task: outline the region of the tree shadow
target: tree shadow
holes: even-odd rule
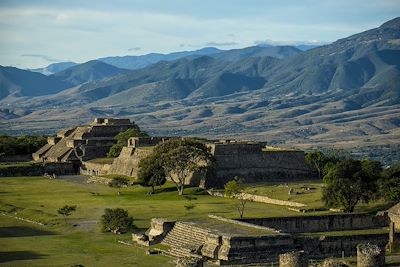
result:
[[[17,237],[39,236],[51,235],[55,235],[55,233],[50,231],[43,230],[31,227],[21,226],[12,226],[8,227],[0,227],[0,238]]]
[[[0,263],[19,260],[31,260],[43,258],[46,255],[30,251],[9,251],[5,252],[0,252]]]

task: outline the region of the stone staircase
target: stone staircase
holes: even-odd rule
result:
[[[201,248],[205,241],[205,237],[208,232],[208,230],[197,227],[192,224],[183,222],[176,222],[174,227],[166,236],[161,243],[169,246],[170,248],[168,252],[171,255],[175,257],[199,257],[199,252],[198,252]]]

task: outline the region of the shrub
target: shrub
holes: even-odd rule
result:
[[[119,208],[111,209],[107,208],[101,218],[102,230],[103,232],[124,233],[128,231],[133,228],[133,218],[129,216],[127,211],[123,209]]]

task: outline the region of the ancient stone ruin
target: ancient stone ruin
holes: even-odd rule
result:
[[[139,127],[128,119],[97,118],[89,125],[66,129],[59,132],[56,137],[48,137],[48,143],[32,155],[35,161],[44,162],[71,162],[80,167],[81,162],[100,157],[105,157],[110,148],[115,142],[114,137],[119,133],[131,128],[139,129]]]
[[[308,216],[273,218],[260,219],[269,222],[264,225],[255,219],[245,222],[238,220],[230,220],[215,216],[209,216],[208,220],[190,221],[174,221],[163,219],[152,219],[150,229],[144,234],[134,234],[132,239],[142,245],[151,246],[160,243],[168,248],[163,252],[178,258],[199,258],[220,265],[266,263],[275,263],[279,261],[281,266],[307,266],[308,257],[315,259],[323,259],[329,257],[336,257],[356,255],[362,255],[361,262],[369,262],[382,260],[375,251],[382,253],[382,249],[388,242],[388,234],[363,233],[327,235],[316,235],[312,233],[353,230],[364,230],[381,228],[388,226],[388,218],[386,213],[378,215],[360,214],[340,214],[306,217]],[[377,250],[357,246],[359,243],[375,243]],[[382,266],[380,265],[359,265],[363,266]],[[295,230],[297,225],[300,230]]]
[[[271,181],[277,180],[282,181],[301,179],[309,179],[315,176],[313,172],[304,160],[304,151],[287,150],[279,149],[269,150],[265,148],[265,143],[258,142],[228,141],[206,142],[206,144],[215,158],[215,167],[207,172],[200,172],[194,173],[186,179],[185,184],[195,186],[199,186],[204,188],[217,187],[221,187],[235,176],[244,177],[248,183],[254,182]],[[167,140],[170,137],[134,137],[129,140],[127,145],[122,150],[119,156],[111,163],[106,164],[87,161],[82,164],[82,173],[92,175],[120,174],[135,177],[137,176],[138,166],[139,161],[151,153],[151,147]]]

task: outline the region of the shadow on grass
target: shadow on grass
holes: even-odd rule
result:
[[[367,207],[363,208],[363,212],[372,213],[377,213],[375,212],[386,210],[390,208],[396,204],[395,202],[391,202],[387,203],[383,203],[375,206],[369,207]],[[357,213],[357,210],[356,211]]]
[[[21,226],[12,226],[8,227],[0,227],[0,238],[15,237],[21,237],[36,236],[55,235],[55,233],[50,231],[42,230],[31,227]]]
[[[31,260],[43,258],[46,255],[30,251],[10,251],[6,252],[0,252],[0,263],[19,260]]]

